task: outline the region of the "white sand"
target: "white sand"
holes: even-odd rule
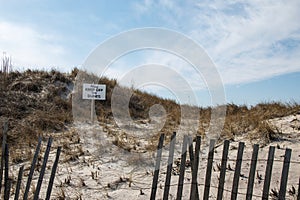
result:
[[[70,141],[70,148],[76,151],[82,149],[84,153],[73,161],[63,162],[68,158],[64,151],[62,152],[58,169],[52,193],[52,199],[112,199],[149,199],[150,197],[154,166],[156,152],[131,153],[120,149],[112,144],[112,138],[108,137],[107,132],[103,131],[103,127],[96,125],[91,125],[87,123],[74,125],[80,136],[80,144]],[[273,142],[267,146],[259,149],[258,161],[256,172],[264,178],[269,146],[276,146],[272,178],[270,188],[279,190],[281,175],[283,163],[283,156],[286,148],[292,148],[292,159],[293,163],[290,164],[290,170],[287,190],[291,189],[293,185],[297,191],[300,174],[300,130],[296,127],[300,125],[300,115],[296,115],[272,120],[270,121],[283,132],[281,140]],[[237,152],[238,142],[242,141],[245,142],[245,147],[242,165],[242,170],[239,185],[239,192],[246,194],[252,151],[252,143],[244,137],[237,137],[234,142],[230,143],[229,159],[228,164],[234,169]],[[219,145],[216,149],[211,182],[210,199],[216,199],[218,183],[219,171],[216,165],[221,163],[223,145]],[[207,141],[203,141],[201,148],[200,162],[198,176],[200,199],[202,198],[205,178],[207,155]],[[162,199],[164,188],[164,182],[167,168],[168,148],[167,144],[163,150],[163,157],[161,165],[156,199]],[[56,152],[53,147],[49,160],[40,197],[44,199],[53,161]],[[189,195],[191,184],[191,170],[189,166],[185,172],[183,199],[189,199]],[[224,195],[224,199],[229,199],[231,194],[232,182],[234,171],[227,170]],[[263,183],[256,176],[253,195],[253,199],[261,199]],[[170,199],[175,199],[177,190],[178,175],[173,175],[171,180]],[[181,153],[182,135],[178,135],[176,147],[174,156],[174,160],[180,158]],[[13,172],[15,172],[15,178],[19,165],[13,165]],[[35,172],[33,182],[35,185],[38,177],[38,172]],[[55,139],[54,146],[59,145],[62,141]],[[239,194],[237,199],[245,199],[245,195]],[[286,199],[294,199],[296,198],[288,194]],[[22,184],[26,185],[26,174]],[[173,163],[174,173],[177,169]],[[145,141],[141,140],[141,147]],[[28,173],[28,169],[24,174]]]

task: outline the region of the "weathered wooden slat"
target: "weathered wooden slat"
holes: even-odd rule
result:
[[[199,136],[196,137],[195,153],[194,158],[192,163],[191,163],[193,167],[192,168],[192,181],[191,185],[190,200],[198,200],[199,198],[198,186],[197,179],[199,164],[199,157],[201,141],[201,137]]]
[[[184,138],[182,148],[181,158],[180,169],[179,179],[178,181],[177,198],[175,199],[180,200],[182,197],[183,185],[184,181],[184,177],[186,161],[187,149],[188,140],[188,136],[185,135]]]
[[[292,150],[287,148],[285,152],[283,167],[281,176],[281,180],[279,192],[279,200],[284,200],[286,195],[286,190],[288,178],[290,162],[291,154]]]
[[[262,198],[264,200],[268,200],[270,187],[272,172],[274,157],[275,152],[275,148],[274,146],[270,146],[269,149],[267,164],[265,174],[263,189],[263,193]]]
[[[9,150],[7,142],[5,145],[5,155],[4,153],[5,157],[4,159],[5,161],[5,165],[4,182],[4,200],[8,200],[9,199],[10,189],[9,171]]]
[[[16,188],[15,195],[14,199],[17,200],[19,199],[19,195],[21,186],[22,178],[24,169],[24,165],[23,165],[19,168],[19,172],[18,175]]]
[[[158,180],[159,173],[160,167],[161,158],[162,154],[162,150],[164,138],[165,135],[164,134],[160,134],[162,135],[160,136],[158,145],[157,150],[156,163],[155,168],[154,175],[152,183],[152,188],[151,193],[150,200],[155,200],[156,196],[156,195]]]
[[[209,198],[209,194],[211,178],[212,169],[213,165],[214,149],[215,144],[215,140],[210,140],[209,150],[207,166],[206,171],[205,186],[204,191],[203,200],[208,200]]]
[[[300,177],[299,179],[298,187],[297,200],[300,200]]]
[[[46,200],[50,200],[51,194],[52,189],[53,185],[56,172],[56,171],[58,164],[59,159],[61,151],[61,147],[58,147],[57,150],[56,156],[52,169],[51,175],[50,177],[48,186],[46,196]]]
[[[4,200],[9,200],[11,187],[11,181],[10,178],[7,182],[7,185],[4,187],[7,187],[6,192],[4,196]]]
[[[217,200],[222,200],[223,196],[224,187],[225,179],[226,169],[228,157],[229,147],[230,142],[227,140],[225,140],[223,146],[223,150],[221,166],[220,175],[219,183],[218,188]]]
[[[258,144],[254,144],[253,149],[253,151],[251,161],[249,176],[248,181],[246,197],[246,200],[251,200],[252,198],[254,182],[255,177],[255,173],[256,169],[257,161],[259,146]]]
[[[6,143],[7,139],[8,124],[6,121],[3,125],[3,129],[2,142],[2,151],[1,160],[0,175],[0,194],[1,196],[2,186],[3,178],[4,164],[5,148]]]
[[[188,142],[187,146],[188,145],[187,147],[189,152],[190,161],[191,165],[191,169],[193,172],[194,165],[193,167],[194,158],[195,160],[194,156],[193,141],[192,137],[190,136],[188,136]]]
[[[165,183],[164,191],[163,200],[168,200],[169,194],[170,185],[172,169],[173,163],[174,151],[176,140],[176,133],[174,132],[171,137],[170,146],[168,161],[167,170],[166,178]]]
[[[27,183],[25,189],[24,195],[23,196],[23,200],[27,200],[28,198],[29,191],[32,179],[32,178],[34,171],[36,163],[40,149],[42,140],[42,137],[39,137],[38,140],[38,142],[35,152],[31,165],[29,174],[27,179]]]
[[[47,146],[44,156],[44,158],[40,173],[37,184],[35,193],[34,194],[34,200],[38,200],[39,199],[39,195],[43,179],[47,163],[49,154],[50,152],[51,145],[53,140],[52,137],[49,137]]]
[[[239,142],[238,152],[236,161],[235,170],[233,181],[231,196],[231,200],[236,200],[237,198],[239,182],[240,173],[241,169],[243,153],[244,148],[244,144],[243,142]]]
[[[194,158],[195,160],[193,145],[193,138],[190,136],[188,136],[188,148],[187,146],[189,153],[190,161],[192,174],[193,174],[194,166]],[[190,194],[190,196],[192,192],[191,190]],[[197,186],[196,189],[198,189]]]

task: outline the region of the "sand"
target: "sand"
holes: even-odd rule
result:
[[[73,131],[78,133],[79,140],[77,143],[70,139],[69,144],[69,148],[75,152],[82,151],[81,155],[72,159],[63,150],[60,160],[56,176],[52,193],[52,199],[128,199],[134,200],[150,198],[156,152],[149,152],[141,151],[138,153],[133,153],[123,150],[112,144],[112,139],[103,126],[95,124],[80,122],[82,123],[76,123],[67,131],[60,135],[66,135]],[[287,148],[292,149],[292,155],[288,180],[287,195],[285,199],[297,199],[292,193],[292,186],[297,190],[300,173],[300,115],[292,115],[286,117],[270,120],[282,133],[279,139],[259,148],[258,160],[257,165],[253,193],[253,199],[261,199],[267,158],[270,145],[275,146],[275,158],[270,188],[274,190],[278,190],[280,186],[281,175],[285,150]],[[225,190],[223,196],[225,200],[230,198],[238,146],[239,142],[244,142],[245,146],[238,192],[238,199],[245,199],[252,153],[252,148],[253,144],[260,141],[249,141],[246,134],[236,137],[230,144],[229,158],[226,173]],[[222,151],[223,147],[222,143],[218,143],[214,153],[214,159],[212,176],[211,180],[210,199],[216,199],[218,183],[218,178],[220,174],[218,167],[221,163]],[[208,151],[208,141],[202,139],[198,178],[200,198],[202,198],[204,186]],[[167,143],[163,149],[163,153],[158,183],[156,199],[162,199],[164,189],[164,185],[169,148]],[[43,199],[45,195],[52,166],[56,151],[55,148],[52,148],[40,196]],[[171,179],[171,183],[169,199],[175,199],[177,190],[178,178],[178,167],[173,163],[173,171]],[[184,181],[183,199],[189,199],[191,184],[191,168],[187,166]],[[176,145],[174,156],[174,161],[181,157],[181,149],[183,134],[177,136]],[[22,183],[24,188],[28,172],[29,162],[11,166],[11,171],[16,179],[17,169],[23,164],[25,164],[25,177]],[[67,141],[58,141],[61,136],[56,135],[53,147]],[[34,175],[33,185],[36,184],[39,173],[36,171]],[[141,139],[140,146],[147,141]]]

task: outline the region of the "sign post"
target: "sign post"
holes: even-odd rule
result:
[[[92,125],[94,122],[94,115],[95,105],[95,101],[93,98],[91,101],[91,119]]]
[[[82,98],[85,99],[90,99],[91,101],[91,122],[94,123],[94,118],[95,104],[95,100],[105,100],[106,98],[106,85],[92,84],[88,84],[84,83],[83,86]]]

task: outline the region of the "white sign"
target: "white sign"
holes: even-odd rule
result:
[[[106,96],[106,85],[92,84],[83,84],[83,89],[82,98],[85,99],[103,100],[105,100]]]

